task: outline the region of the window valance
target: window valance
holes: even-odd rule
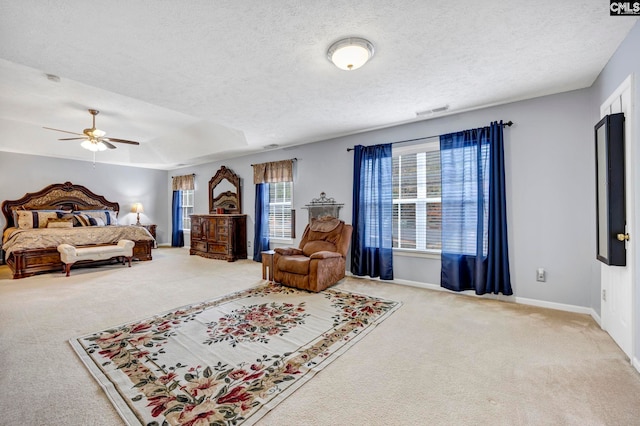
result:
[[[252,165],[254,173],[254,184],[285,182],[293,182],[293,159],[287,159],[289,160],[284,160],[273,162],[264,163]]]
[[[189,174],[191,175],[173,176],[172,187],[172,191],[185,190],[194,190],[194,174]]]

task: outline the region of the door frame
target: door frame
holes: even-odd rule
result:
[[[640,372],[640,363],[635,356],[636,333],[638,332],[636,325],[640,315],[637,311],[637,298],[640,291],[639,273],[640,263],[640,245],[634,243],[636,238],[640,237],[640,232],[638,226],[640,222],[640,197],[635,194],[640,187],[640,173],[635,165],[640,163],[640,150],[637,144],[636,138],[634,102],[635,94],[634,75],[630,74],[600,106],[600,117],[610,113],[611,107],[621,96],[625,91],[629,91],[629,99],[628,110],[625,115],[625,135],[629,135],[625,139],[625,144],[629,149],[625,148],[625,181],[631,184],[631,198],[627,197],[626,204],[632,208],[626,219],[628,225],[627,228],[637,235],[631,235],[632,241],[632,257],[628,259],[628,264],[631,268],[630,287],[631,294],[630,307],[630,347],[625,352],[636,369]],[[601,303],[601,327],[607,332],[609,318],[605,314],[603,303]],[[603,297],[603,290],[607,290],[610,283],[602,280],[600,296]],[[606,265],[601,265],[601,268],[606,268]]]

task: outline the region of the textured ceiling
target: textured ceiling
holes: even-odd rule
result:
[[[92,123],[87,108],[100,109],[96,126],[114,137],[141,141],[141,146],[118,145],[118,149],[97,153],[97,161],[166,169],[260,151],[270,144],[295,145],[417,120],[416,112],[448,105],[452,113],[590,86],[638,18],[609,16],[608,3],[598,0],[481,1],[383,0],[302,2],[298,0],[261,1],[165,0],[125,1],[73,0],[69,1],[1,0],[0,5],[0,150],[88,160],[91,154],[76,143],[56,141],[66,135],[41,128],[44,126],[80,132]],[[365,37],[375,45],[376,54],[366,66],[353,72],[340,71],[326,59],[326,50],[334,41],[347,36]],[[49,80],[45,74],[60,76],[58,82]]]

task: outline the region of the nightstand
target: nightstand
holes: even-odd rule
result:
[[[147,229],[154,239],[155,240],[156,238],[156,229],[157,225],[155,224],[150,224],[146,225],[143,224],[139,225],[132,225],[135,226],[140,226],[146,229]],[[153,246],[153,248],[157,248],[157,241],[155,241]]]

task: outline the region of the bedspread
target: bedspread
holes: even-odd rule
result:
[[[99,226],[64,228],[50,228],[28,229],[9,228],[4,232],[2,249],[4,250],[6,259],[14,251],[45,248],[53,248],[63,243],[75,246],[116,243],[121,239],[126,239],[134,241],[149,240],[155,240],[144,227],[126,225],[120,226]]]

